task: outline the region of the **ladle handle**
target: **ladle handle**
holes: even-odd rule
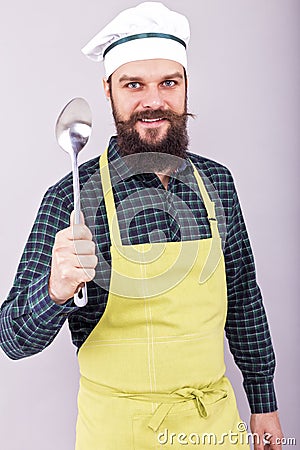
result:
[[[88,300],[87,291],[87,286],[85,282],[83,289],[82,287],[79,291],[79,292],[74,294],[74,301],[76,305],[76,306],[81,307],[85,306],[87,304]]]
[[[77,155],[74,151],[71,159],[72,159],[73,184],[74,204],[74,223],[78,225],[81,221],[80,193],[79,180],[78,168],[77,159]],[[85,282],[84,285],[78,292],[74,294],[74,302],[76,306],[81,307],[85,306],[88,303],[87,286]]]

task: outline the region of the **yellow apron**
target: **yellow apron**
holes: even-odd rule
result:
[[[110,290],[105,312],[81,348],[78,355],[81,375],[78,399],[78,410],[76,450],[138,450],[195,448],[198,444],[201,448],[246,449],[245,431],[240,432],[240,420],[232,387],[224,375],[225,369],[223,350],[224,329],[227,307],[225,267],[220,238],[213,204],[195,167],[194,172],[210,222],[212,238],[201,240],[146,244],[127,246],[122,245],[111,184],[106,151],[100,158],[101,177],[112,245],[110,250],[112,259]]]

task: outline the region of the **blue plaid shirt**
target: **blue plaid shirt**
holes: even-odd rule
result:
[[[0,345],[10,358],[17,359],[29,356],[41,351],[51,343],[67,318],[74,344],[79,348],[99,321],[106,306],[110,276],[110,240],[99,170],[99,157],[80,165],[80,176],[82,207],[86,223],[92,231],[97,248],[98,263],[95,279],[88,284],[88,305],[83,308],[76,307],[71,298],[65,305],[56,305],[49,296],[48,289],[52,249],[56,233],[60,230],[69,226],[69,217],[73,208],[72,175],[68,175],[48,189],[43,199],[20,262],[12,289],[0,309]],[[260,291],[256,281],[255,268],[250,244],[232,176],[226,167],[196,154],[188,153],[189,158],[197,168],[216,207],[219,229],[223,242],[226,270],[228,298],[228,309],[225,330],[233,356],[244,377],[244,386],[253,414],[277,410],[273,381],[275,359],[265,312]],[[116,138],[112,137],[109,144],[108,158],[111,165],[111,177],[123,245],[149,242],[205,239],[211,236],[206,211],[188,160],[170,179],[167,192],[158,177],[152,173],[127,173],[117,147]],[[138,193],[141,203],[129,200]]]

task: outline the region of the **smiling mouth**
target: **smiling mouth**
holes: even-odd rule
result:
[[[159,119],[139,119],[143,122],[151,123],[154,122],[160,122],[162,120],[166,120],[162,117],[157,118]]]
[[[156,119],[139,119],[138,122],[139,122],[145,126],[148,127],[156,127],[160,125],[161,124],[165,123],[167,119],[164,117],[159,117]]]

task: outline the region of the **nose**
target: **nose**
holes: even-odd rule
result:
[[[144,92],[144,96],[141,103],[142,103],[143,108],[148,109],[153,109],[153,110],[162,108],[164,104],[164,101],[158,87],[156,86],[150,86],[152,87],[148,87],[146,92]]]

